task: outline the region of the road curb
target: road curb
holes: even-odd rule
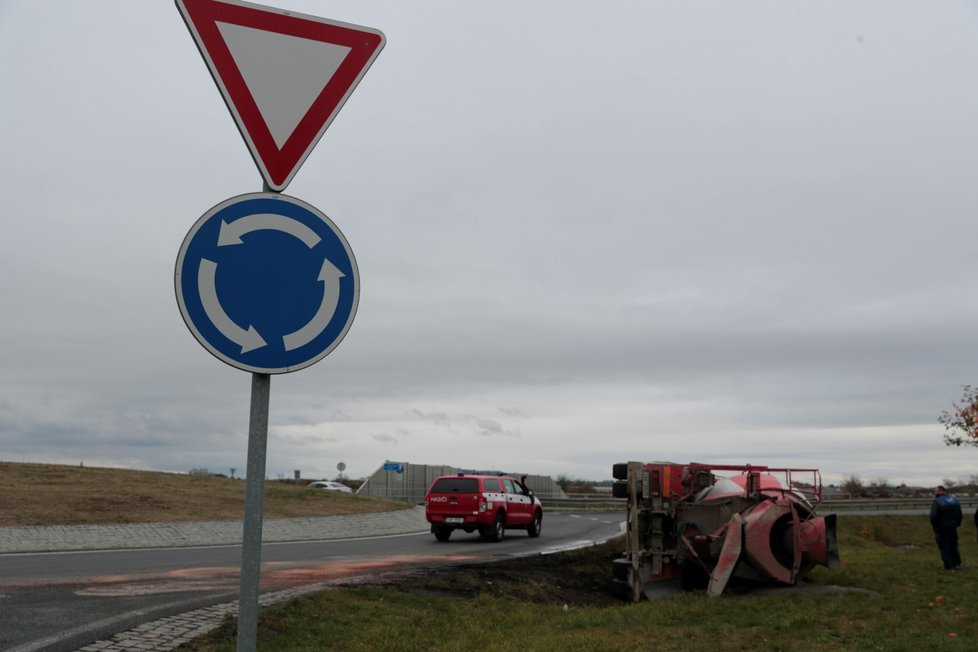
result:
[[[0,554],[133,549],[237,545],[242,542],[243,521],[202,521],[189,522],[100,525],[13,527],[0,529]],[[416,506],[410,509],[379,513],[306,518],[272,519],[264,521],[262,541],[268,543],[327,540],[424,532],[428,530],[423,507]]]

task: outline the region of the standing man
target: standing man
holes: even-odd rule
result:
[[[930,509],[930,519],[945,570],[960,570],[961,562],[958,546],[957,529],[960,525],[962,520],[962,511],[958,499],[953,495],[948,493],[944,486],[938,486],[935,492],[935,498]]]

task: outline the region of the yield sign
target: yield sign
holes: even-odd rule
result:
[[[235,0],[176,0],[177,5],[266,183],[272,190],[281,191],[288,185],[385,44],[384,34],[377,30]]]

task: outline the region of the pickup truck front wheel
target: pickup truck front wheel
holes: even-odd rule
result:
[[[528,536],[532,538],[539,537],[542,530],[542,512],[538,509],[534,514],[533,520],[527,528]]]

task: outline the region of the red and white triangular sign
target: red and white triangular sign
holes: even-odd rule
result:
[[[272,190],[281,191],[288,185],[385,44],[384,34],[377,30],[235,0],[176,0],[177,5],[266,183]]]

